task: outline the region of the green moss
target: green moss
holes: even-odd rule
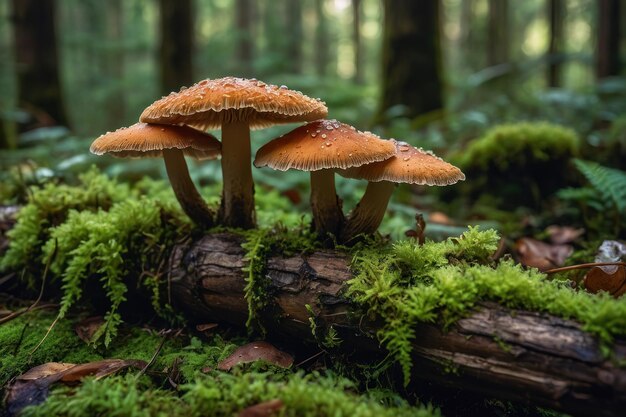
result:
[[[42,261],[40,249],[48,238],[48,230],[64,222],[70,210],[93,210],[100,208],[107,210],[116,202],[124,201],[131,194],[129,186],[110,180],[93,168],[80,176],[80,184],[76,186],[70,186],[62,184],[48,183],[41,188],[33,187],[30,191],[29,202],[18,213],[16,226],[7,235],[10,240],[10,246],[6,253],[0,261],[0,270],[4,271],[21,269],[31,265],[40,265]]]
[[[258,319],[258,312],[265,308],[270,298],[267,289],[268,281],[265,274],[267,255],[279,252],[285,256],[289,256],[298,253],[305,253],[311,251],[318,246],[314,236],[303,223],[297,228],[290,229],[278,223],[272,228],[262,228],[236,232],[242,234],[246,239],[242,246],[246,252],[244,259],[246,265],[243,269],[246,275],[245,297],[248,304],[248,318],[246,325],[250,330],[255,323],[262,331],[262,326]]]
[[[353,261],[353,268],[357,273],[354,279],[350,281],[348,295],[362,307],[368,315],[383,320],[384,325],[378,334],[379,339],[388,349],[392,358],[399,362],[405,374],[405,383],[409,382],[412,365],[411,356],[412,348],[411,343],[417,336],[414,329],[416,322],[438,322],[447,327],[468,313],[481,301],[492,300],[508,307],[550,313],[560,317],[573,319],[581,323],[585,329],[598,337],[606,354],[614,337],[626,335],[626,299],[614,299],[607,295],[594,295],[573,290],[565,282],[548,280],[545,275],[533,269],[526,270],[508,259],[493,267],[490,255],[496,249],[499,237],[493,230],[482,231],[471,227],[460,239],[449,239],[443,242],[427,242],[421,247],[410,241],[400,242],[386,251],[363,250],[356,254]]]
[[[395,398],[395,405],[381,403],[380,396],[356,395],[356,386],[351,381],[334,376],[315,373],[307,375],[300,373],[281,375],[265,372],[254,372],[238,375],[233,375],[219,372],[196,378],[193,382],[182,386],[180,397],[176,392],[157,388],[145,378],[137,380],[131,375],[110,378],[99,381],[89,379],[76,389],[68,388],[57,389],[46,402],[39,406],[26,409],[23,416],[114,415],[127,416],[233,416],[244,408],[273,399],[280,399],[285,404],[280,416],[316,417],[331,416],[353,416],[357,417],[380,416],[404,416],[427,417],[441,415],[435,408],[423,406],[411,406],[403,400]]]
[[[580,139],[573,130],[557,125],[546,123],[517,123],[497,126],[489,130],[481,137],[469,143],[461,155],[453,159],[466,173],[468,180],[460,188],[474,197],[487,193],[499,197],[499,206],[512,209],[531,202],[536,206],[540,205],[545,198],[564,186],[569,176],[568,161],[579,153]]]

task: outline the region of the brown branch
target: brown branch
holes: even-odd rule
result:
[[[459,321],[446,333],[437,325],[420,324],[415,327],[417,337],[413,340],[414,378],[421,378],[499,398],[532,403],[581,415],[605,416],[620,415],[626,407],[626,370],[614,364],[626,360],[626,341],[618,340],[613,347],[613,360],[605,359],[595,338],[582,330],[579,324],[547,315],[523,311],[511,311],[495,304],[484,304],[470,316]],[[271,336],[302,343],[315,344],[309,325],[309,313],[304,305],[309,304],[315,310],[318,329],[333,325],[342,339],[341,349],[352,357],[380,357],[387,354],[373,336],[377,328],[376,323],[363,322],[353,306],[342,296],[347,280],[353,278],[348,266],[349,257],[337,252],[321,251],[305,256],[271,257],[267,263],[268,305],[259,315]],[[241,238],[230,234],[214,234],[175,249],[170,259],[170,276],[174,299],[178,307],[197,317],[200,322],[219,321],[241,326],[246,322],[248,309],[244,296],[243,251]]]

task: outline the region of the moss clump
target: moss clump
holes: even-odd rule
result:
[[[521,204],[528,204],[530,195],[534,204],[539,206],[543,199],[564,186],[568,177],[568,161],[579,153],[580,139],[573,130],[557,125],[546,123],[518,123],[497,126],[487,131],[485,135],[469,143],[467,148],[456,161],[466,174],[469,181],[462,187],[473,196],[484,194],[486,190],[500,198],[500,204],[504,207],[513,208]]]
[[[265,276],[267,255],[279,252],[286,256],[296,253],[303,253],[313,250],[318,244],[314,236],[304,224],[294,229],[289,229],[277,223],[273,228],[265,228],[255,229],[239,232],[246,238],[246,242],[242,244],[242,248],[246,250],[244,271],[246,275],[245,297],[248,304],[248,319],[246,325],[250,330],[255,323],[263,328],[258,320],[258,312],[265,307],[270,297],[267,292],[267,280]]]
[[[351,381],[334,376],[315,373],[307,375],[300,373],[283,375],[266,372],[253,372],[235,375],[218,372],[196,378],[193,382],[183,385],[180,389],[182,396],[173,391],[158,388],[145,378],[137,380],[131,375],[109,378],[101,381],[87,380],[77,389],[63,388],[55,390],[49,399],[40,406],[27,408],[22,415],[27,416],[107,415],[140,416],[183,416],[187,417],[214,416],[234,416],[244,408],[269,400],[280,399],[284,405],[280,415],[301,417],[346,416],[364,417],[375,416],[408,416],[423,417],[440,416],[438,410],[425,406],[412,406],[394,396],[394,404],[381,404],[378,398],[355,394],[356,386]]]
[[[27,268],[31,274],[31,279],[38,270],[37,266],[42,264],[41,248],[48,238],[48,232],[50,228],[61,224],[65,221],[70,210],[95,210],[99,208],[107,211],[114,203],[122,201],[129,197],[131,193],[129,187],[111,180],[93,168],[79,177],[80,183],[76,186],[53,183],[48,183],[41,188],[33,187],[30,191],[29,202],[18,212],[17,223],[13,229],[7,233],[10,243],[8,251],[0,261],[0,270],[5,271]]]
[[[563,282],[547,280],[546,276],[533,269],[527,271],[507,259],[494,266],[489,256],[495,251],[499,238],[494,230],[480,231],[476,228],[471,228],[458,239],[449,239],[443,242],[426,242],[423,246],[407,241],[398,243],[386,251],[365,249],[355,255],[352,268],[358,273],[350,282],[348,294],[372,317],[383,319],[384,325],[377,335],[381,342],[388,348],[392,357],[400,363],[408,384],[412,365],[411,356],[413,339],[417,337],[414,329],[417,322],[438,322],[447,326],[467,314],[481,301],[489,300],[498,302],[508,307],[550,313],[560,317],[573,319],[581,323],[584,329],[599,337],[606,354],[614,337],[626,335],[626,299],[614,299],[607,295],[594,295],[584,292],[577,292]]]

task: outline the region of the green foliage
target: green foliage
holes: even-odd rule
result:
[[[411,406],[405,401],[399,399],[395,405],[384,405],[365,394],[355,394],[356,386],[351,381],[331,375],[295,373],[284,377],[269,372],[253,372],[240,375],[233,375],[225,373],[216,373],[198,378],[192,382],[181,387],[182,397],[173,391],[158,388],[146,378],[137,380],[131,375],[108,378],[100,381],[89,379],[76,389],[62,388],[55,390],[49,399],[40,406],[28,408],[24,411],[23,416],[111,415],[132,416],[180,416],[197,417],[210,415],[226,417],[236,415],[244,408],[269,400],[280,399],[284,405],[280,415],[304,417],[345,416],[365,417],[374,416],[408,416],[423,417],[440,416],[439,411],[429,406]]]
[[[31,188],[29,202],[20,210],[15,227],[7,233],[10,243],[9,249],[0,261],[0,271],[17,270],[28,266],[42,264],[41,248],[48,238],[49,229],[64,222],[70,210],[95,210],[99,208],[106,210],[113,204],[125,200],[131,193],[129,187],[109,179],[93,168],[79,176],[80,183],[76,186],[53,183],[49,183],[40,188]]]
[[[594,162],[575,159],[574,163],[577,168],[586,179],[590,186],[577,188],[566,188],[559,191],[558,196],[563,200],[577,203],[581,210],[584,226],[593,233],[600,234],[604,231],[611,230],[617,235],[622,227],[622,219],[626,214],[626,172],[619,170],[602,166]]]
[[[491,300],[509,307],[550,313],[563,318],[570,318],[582,323],[584,329],[596,335],[606,350],[615,336],[626,334],[626,299],[616,300],[606,295],[599,296],[573,290],[563,282],[546,280],[546,276],[534,270],[525,270],[507,259],[494,267],[490,257],[497,247],[499,237],[494,230],[480,231],[476,228],[471,228],[459,238],[436,243],[430,241],[421,246],[411,241],[399,242],[387,251],[364,249],[355,254],[352,264],[357,276],[349,282],[348,295],[363,308],[370,318],[383,320],[384,324],[377,337],[402,368],[406,384],[410,381],[412,340],[420,336],[415,334],[415,324],[419,322],[438,322],[447,327],[471,311],[480,301]]]
[[[457,157],[457,162],[467,175],[468,181],[462,187],[468,193],[475,196],[487,193],[499,196],[501,206],[513,208],[531,202],[537,206],[541,205],[543,199],[565,185],[568,177],[568,160],[577,155],[580,145],[580,139],[573,130],[557,125],[546,123],[517,123],[497,126],[489,130],[481,137],[470,142],[461,155]]]

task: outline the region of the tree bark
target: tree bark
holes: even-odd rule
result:
[[[251,76],[253,71],[254,51],[253,20],[253,8],[254,2],[250,0],[237,0],[235,6],[236,12],[237,44],[237,59],[244,76]]]
[[[315,0],[316,31],[315,32],[315,66],[314,64],[317,76],[327,76],[330,59],[329,50],[330,37],[329,36],[328,19],[324,10],[325,0]]]
[[[296,1],[288,0],[286,3],[286,27],[289,31],[287,42],[287,54],[286,58],[289,64],[289,71],[295,74],[300,74],[302,71],[302,65],[303,55],[302,51],[303,39],[303,26],[302,5],[301,1]]]
[[[509,23],[508,0],[489,0],[488,29],[488,57],[487,61],[489,66],[499,65],[508,62],[510,58],[509,53],[509,29],[510,31]]]
[[[165,95],[173,91],[178,91],[180,87],[192,85],[193,81],[193,64],[192,60],[194,43],[194,28],[192,0],[160,0],[160,48],[161,92]]]
[[[441,62],[441,52],[439,28],[439,0],[384,0],[384,20],[382,58],[383,63],[382,74],[382,93],[377,122],[385,124],[387,120],[386,112],[391,107],[401,105],[405,107],[404,116],[412,118],[425,113],[443,108],[442,83],[440,74]]]
[[[620,0],[599,0],[598,5],[598,30],[596,64],[596,75],[598,79],[619,75],[621,70],[620,53],[620,6]]]
[[[565,5],[564,0],[549,0],[548,6],[549,26],[550,30],[549,41],[549,47],[547,59],[548,61],[548,87],[557,87],[561,85],[561,65],[563,61],[563,40],[565,12]]]
[[[361,33],[362,0],[352,0],[353,22],[353,30],[352,34],[354,55],[354,80],[356,84],[363,84],[365,80],[364,77],[364,70],[363,66],[364,58],[364,51]]]
[[[18,105],[32,114],[35,120],[30,125],[22,126],[22,131],[34,127],[57,125],[67,125],[68,121],[65,112],[58,68],[57,41],[55,28],[56,6],[56,0],[12,0],[12,17],[14,24],[15,54],[18,85]]]
[[[483,304],[468,317],[460,320],[446,332],[436,325],[418,324],[416,330],[417,337],[413,342],[414,378],[431,380],[438,383],[504,399],[531,403],[581,415],[598,416],[622,415],[626,402],[626,369],[614,364],[626,360],[626,340],[617,340],[613,348],[613,362],[604,358],[595,339],[574,322],[543,314],[509,310],[494,304]],[[341,349],[352,357],[380,358],[386,354],[375,338],[377,323],[364,321],[355,307],[343,295],[348,280],[352,278],[347,254],[329,251],[320,251],[307,255],[269,257],[266,268],[268,300],[265,308],[259,312],[260,319],[270,334],[300,343],[314,343],[306,304],[312,306],[319,331],[332,325],[342,339]],[[172,294],[177,306],[202,321],[219,321],[241,326],[247,321],[248,307],[244,297],[244,251],[241,247],[242,237],[224,233],[205,236],[196,242],[176,247],[170,258],[169,273]]]

